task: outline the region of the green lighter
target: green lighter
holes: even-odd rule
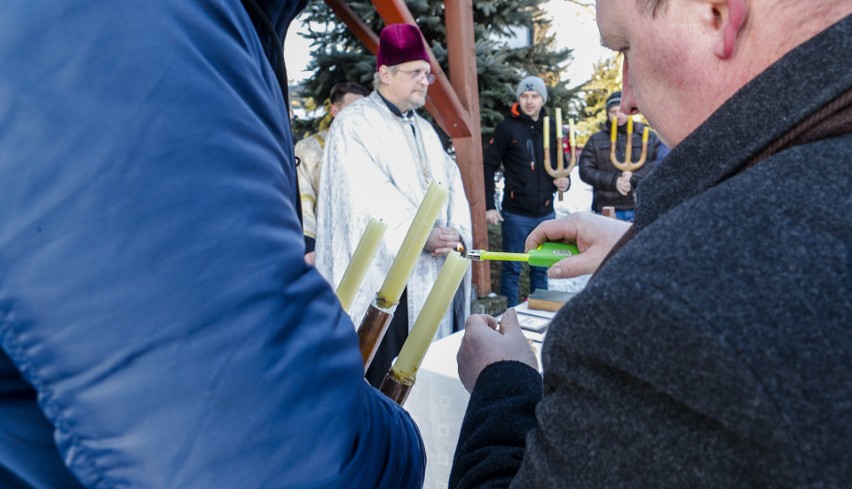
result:
[[[474,261],[484,261],[488,260],[507,261],[514,261],[527,262],[530,266],[549,267],[561,260],[567,257],[579,254],[579,250],[575,244],[547,242],[539,246],[538,248],[527,253],[494,252],[486,250],[472,250],[468,252],[467,257]]]

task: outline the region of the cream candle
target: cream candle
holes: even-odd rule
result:
[[[562,113],[561,108],[555,108],[556,126],[556,134],[557,140],[561,143],[563,135],[562,120]]]
[[[546,150],[550,147],[550,143],[549,138],[550,134],[549,127],[549,117],[545,116],[543,119],[543,146]]]
[[[463,258],[457,251],[451,251],[447,257],[417,319],[402,348],[397,359],[392,368],[393,373],[400,379],[414,379],[438,327],[454,296],[469,266],[470,260]]]
[[[362,282],[380,244],[387,227],[386,223],[376,219],[370,219],[353,255],[336,290],[336,294],[344,310],[348,312]]]
[[[628,135],[632,134],[633,132],[633,121],[632,117],[628,116],[627,123],[627,129],[626,131]]]
[[[378,293],[377,300],[381,308],[389,308],[398,304],[400,297],[413,270],[439,214],[448,197],[448,190],[433,180],[412,222],[387,275]]]
[[[575,131],[575,123],[573,119],[569,119],[569,137],[571,154],[574,155],[576,150]]]
[[[611,129],[611,143],[615,143],[617,139],[617,118],[613,118],[612,120]]]
[[[648,142],[649,136],[649,128],[646,126],[643,130],[643,132],[642,143],[645,144]]]

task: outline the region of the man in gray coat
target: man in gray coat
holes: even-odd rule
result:
[[[543,349],[543,380],[514,314],[508,311],[499,327],[493,318],[478,315],[469,319],[459,356],[459,374],[471,397],[454,460],[450,487],[852,487],[852,347],[850,271],[852,161],[852,77],[847,54],[852,51],[852,2],[846,0],[597,0],[597,20],[604,45],[625,53],[622,109],[629,114],[641,110],[673,151],[640,186],[634,225],[584,214],[542,224],[527,238],[527,250],[545,241],[577,242],[583,254],[563,260],[548,271],[553,278],[596,272],[585,290],[569,302],[552,321]]]

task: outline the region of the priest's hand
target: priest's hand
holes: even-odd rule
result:
[[[480,374],[488,365],[501,361],[512,360],[522,362],[538,370],[538,362],[529,342],[521,330],[515,310],[511,308],[505,312],[499,325],[494,317],[481,314],[472,315],[467,319],[463,338],[457,357],[459,377],[466,389],[472,391]]]
[[[431,232],[423,249],[434,256],[447,255],[450,251],[457,250],[461,242],[461,234],[456,230],[449,227],[434,227]]]
[[[500,212],[495,209],[491,209],[486,211],[486,220],[488,224],[497,224],[504,220]]]
[[[609,253],[613,246],[630,227],[630,223],[600,216],[587,212],[581,212],[572,214],[564,218],[546,221],[537,226],[529,235],[525,244],[525,250],[531,250],[536,248],[544,242],[555,242],[576,243],[581,255],[568,257],[556,263],[548,269],[548,276],[552,278],[570,278],[593,273]]]

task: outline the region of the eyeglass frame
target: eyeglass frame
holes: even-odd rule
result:
[[[409,75],[413,78],[416,83],[418,83],[425,78],[427,82],[427,85],[432,85],[436,80],[436,76],[427,71],[423,69],[409,70],[405,70],[397,67],[396,71],[405,73]],[[420,75],[416,75],[419,71]]]

